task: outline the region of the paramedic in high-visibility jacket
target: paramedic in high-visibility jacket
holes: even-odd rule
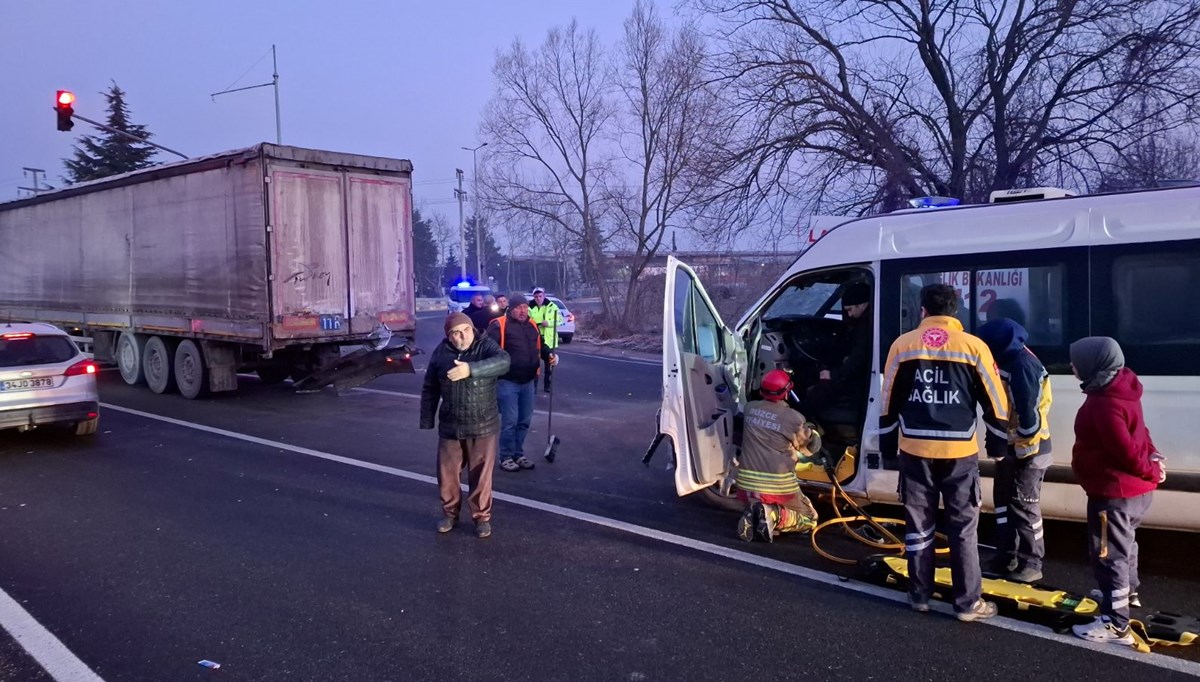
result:
[[[950,547],[953,604],[958,620],[968,622],[995,616],[996,604],[981,599],[982,583],[977,538],[981,493],[976,434],[977,410],[981,406],[986,427],[1002,437],[1007,437],[1008,401],[992,354],[984,342],[965,331],[955,316],[959,301],[957,290],[946,284],[929,284],[921,290],[921,322],[918,328],[900,336],[892,345],[885,365],[880,424],[880,445],[883,458],[899,458],[900,491],[906,517],[905,542],[910,583],[909,598],[913,610],[927,613],[934,588],[934,545],[939,498],[944,503],[946,532]]]

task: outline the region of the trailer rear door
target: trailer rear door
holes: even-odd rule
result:
[[[272,165],[269,172],[272,202],[271,209],[273,335],[277,338],[336,336],[348,333],[349,305],[345,212],[342,174]]]
[[[348,217],[351,332],[356,334],[369,333],[382,322],[393,331],[410,330],[414,325],[414,279],[412,257],[411,213],[409,183],[408,179],[347,174],[349,204]]]

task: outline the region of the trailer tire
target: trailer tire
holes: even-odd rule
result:
[[[94,435],[98,429],[99,416],[90,419],[78,422],[72,425],[74,435],[79,437]]]
[[[122,378],[128,385],[137,385],[145,382],[145,376],[143,368],[143,358],[146,340],[143,335],[126,332],[121,332],[118,338],[114,355]]]
[[[146,382],[151,391],[158,394],[167,393],[175,388],[174,371],[174,359],[171,345],[161,337],[153,336],[145,344],[143,359],[143,370]]]
[[[194,399],[202,397],[208,393],[209,386],[208,375],[208,367],[201,349],[197,343],[190,339],[183,339],[175,350],[174,357],[174,377],[181,395],[188,399]]]

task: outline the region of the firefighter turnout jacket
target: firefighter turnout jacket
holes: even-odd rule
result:
[[[800,489],[794,470],[796,460],[792,453],[798,451],[808,455],[807,447],[812,434],[803,415],[789,406],[785,401],[749,401],[744,411],[744,423],[742,445],[736,477],[737,486],[746,491],[772,495],[788,495],[797,493]]]
[[[995,435],[1007,440],[1008,400],[991,351],[983,341],[965,332],[958,319],[948,316],[930,316],[923,320],[918,328],[899,337],[891,347],[885,367],[880,424],[880,446],[883,457],[895,457],[898,450],[923,458],[952,459],[971,456],[979,452],[976,434],[977,406],[982,407],[985,425]]]

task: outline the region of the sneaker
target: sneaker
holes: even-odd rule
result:
[[[536,466],[534,463],[523,456],[521,456],[515,459],[516,465],[521,469],[532,469]]]
[[[930,611],[930,607],[927,601],[919,601],[911,595],[909,597],[909,604],[913,611],[920,613],[927,613]]]
[[[737,537],[741,540],[747,542],[753,541],[754,535],[754,515],[752,509],[746,509],[740,517],[737,526]]]
[[[492,530],[491,525],[489,521],[481,521],[476,523],[475,528],[475,535],[481,539],[490,537]]]
[[[769,543],[773,541],[775,523],[771,515],[767,505],[761,502],[755,502],[751,509],[755,519],[756,532],[765,540]]]
[[[1041,570],[1036,569],[1029,567],[1024,567],[1008,574],[1007,578],[1009,581],[1029,584],[1043,579],[1043,574]]]
[[[1123,630],[1118,630],[1109,622],[1102,619],[1098,619],[1089,623],[1072,626],[1072,631],[1077,637],[1091,642],[1119,644],[1130,646],[1134,645],[1134,639],[1127,628]]]
[[[978,599],[969,611],[956,613],[957,619],[962,622],[971,622],[990,618],[996,615],[998,611],[996,604],[982,599]]]
[[[1102,603],[1103,595],[1102,591],[1098,589],[1093,589],[1088,593],[1088,597],[1092,599],[1098,603]],[[1137,592],[1130,594],[1129,601],[1130,607],[1137,608],[1143,607]]]
[[[457,519],[450,517],[444,517],[439,520],[436,527],[438,533],[447,533],[453,530],[457,523]]]
[[[519,471],[520,467],[516,460],[512,459],[502,459],[499,464],[500,468],[505,471],[514,472]]]

